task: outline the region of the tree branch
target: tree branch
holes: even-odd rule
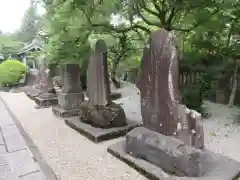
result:
[[[136,4],[141,6],[139,7],[141,7],[147,12],[150,14],[155,16],[159,18],[159,13],[150,9],[151,8],[148,8],[144,0],[142,0],[141,3]]]
[[[169,24],[170,25],[172,21],[176,11],[175,7],[174,6],[171,10],[170,14],[167,20],[167,24]]]
[[[160,27],[161,25],[161,24],[157,22],[153,22],[147,19],[141,12],[139,8],[134,10],[136,10],[136,12],[145,23],[152,26]],[[145,10],[144,7],[143,9]]]
[[[193,25],[192,26],[192,27],[186,29],[182,28],[175,27],[171,27],[171,30],[181,31],[184,32],[188,32],[196,28],[201,25],[202,25],[206,22],[213,16],[219,12],[219,8],[218,8],[206,18],[202,20],[200,20]]]
[[[161,14],[162,10],[158,4],[158,1],[156,0],[152,0],[152,2],[155,8],[159,13],[160,14]],[[164,3],[164,2],[163,1],[163,3]]]

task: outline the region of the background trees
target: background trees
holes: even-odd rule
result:
[[[169,31],[173,31],[177,37],[181,54],[181,67],[202,67],[205,74],[201,81],[207,91],[206,95],[217,89],[225,88],[226,84],[225,79],[230,80],[230,85],[229,106],[233,105],[238,86],[236,78],[239,71],[239,54],[240,24],[239,20],[240,12],[240,4],[239,0],[175,0],[91,0],[87,1],[83,0],[41,0],[46,10],[46,14],[40,18],[36,13],[37,1],[32,1],[31,5],[26,13],[21,29],[12,37],[16,37],[13,42],[25,42],[32,38],[37,34],[41,34],[45,41],[45,47],[44,51],[47,55],[49,61],[53,64],[58,64],[70,61],[78,62],[82,66],[83,72],[86,71],[90,52],[95,41],[100,38],[105,40],[109,48],[109,60],[111,79],[118,88],[119,85],[118,80],[120,76],[126,72],[130,73],[133,72],[134,77],[138,68],[143,47],[148,43],[148,37],[151,31],[156,29],[163,28]]]

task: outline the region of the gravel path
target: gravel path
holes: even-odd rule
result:
[[[100,179],[107,180],[147,180],[144,177],[124,163],[107,153],[107,147],[112,144],[124,138],[121,138],[109,141],[99,144],[95,144],[73,130],[67,127],[62,120],[60,120],[52,114],[51,108],[45,109],[35,109],[33,101],[29,100],[23,93],[18,93],[14,94],[1,92],[0,95],[5,101],[17,117],[25,130],[32,139],[47,162],[56,174],[59,180],[96,180]],[[210,109],[213,116],[205,121],[205,139],[206,147],[211,150],[228,156],[239,161],[240,161],[240,145],[239,141],[240,137],[240,126],[232,123],[235,116],[240,114],[240,110],[236,108],[230,109],[223,106],[207,102],[204,104]],[[140,121],[139,95],[137,95],[137,89],[130,85],[120,90],[122,91],[123,98],[117,101],[122,104],[128,117]]]

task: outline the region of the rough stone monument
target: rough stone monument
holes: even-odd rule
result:
[[[38,73],[36,77],[36,82],[32,87],[28,88],[27,87],[25,92],[30,99],[34,100],[37,105],[37,108],[46,107],[48,107],[52,105],[56,105],[57,103],[57,99],[56,92],[53,86],[52,75],[52,69],[49,64],[48,66],[45,61],[45,56],[44,56],[39,60],[39,64]]]
[[[79,109],[80,105],[84,100],[84,95],[82,91],[81,83],[80,78],[80,68],[78,64],[63,64],[62,67],[61,77],[63,85],[62,87],[62,91],[59,93],[58,98],[58,105],[53,107],[52,109],[54,114],[60,117],[65,118],[65,117],[78,116]]]
[[[142,118],[144,127],[137,127],[127,134],[126,140],[109,147],[108,152],[128,163],[152,179],[165,179],[169,180],[176,179],[221,179],[228,180],[232,179],[240,173],[240,163],[227,157],[215,154],[209,151],[204,148],[204,137],[202,119],[201,114],[188,108],[180,102],[180,93],[178,85],[179,75],[178,69],[179,57],[178,49],[173,34],[164,30],[159,30],[152,33],[149,41],[150,47],[144,50],[140,73],[138,77],[137,86],[139,88],[141,96],[141,106]]]
[[[108,68],[107,61],[107,48],[105,42],[102,40],[98,40],[95,47],[95,51],[91,57],[88,68],[87,77],[87,92],[89,99],[85,102],[80,105],[79,112],[79,117],[74,119],[73,118],[65,120],[66,124],[83,133],[88,135],[92,139],[96,142],[118,136],[124,135],[126,132],[139,125],[131,121],[127,120],[123,109],[120,105],[115,103],[111,101],[110,96],[110,89]]]

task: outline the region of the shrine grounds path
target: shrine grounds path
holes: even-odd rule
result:
[[[30,140],[24,132],[19,126],[19,123],[15,119],[14,114],[13,116],[0,97],[0,180],[46,180],[45,176],[42,172],[39,164],[36,160],[39,154],[36,153],[36,147],[32,144]],[[32,151],[34,151],[35,157],[32,152]]]
[[[98,144],[94,144],[83,136],[66,126],[63,120],[56,118],[53,114],[51,108],[41,109],[34,109],[35,103],[23,93],[12,93],[0,92],[1,98],[16,118],[16,122],[20,125],[16,126],[20,132],[24,131],[29,140],[31,145],[35,151],[40,152],[36,157],[36,161],[40,167],[37,172],[41,172],[49,179],[53,180],[55,174],[58,180],[143,180],[147,179],[139,173],[111,155],[107,151],[108,146],[125,138],[120,138]],[[233,121],[239,119],[240,109],[237,108],[229,109],[224,106],[208,102],[205,102],[205,105],[212,114],[211,118],[204,120],[205,140],[206,148],[218,153],[228,156],[239,161],[240,143],[239,144],[240,134],[240,126]],[[128,118],[138,121],[141,121],[139,97],[137,90],[133,85],[129,84],[120,90],[124,98],[115,101],[122,105]],[[0,128],[2,121],[2,115],[6,110],[0,111]],[[1,109],[5,107],[0,104]],[[36,178],[29,179],[37,180]],[[16,131],[16,129],[11,131]]]

